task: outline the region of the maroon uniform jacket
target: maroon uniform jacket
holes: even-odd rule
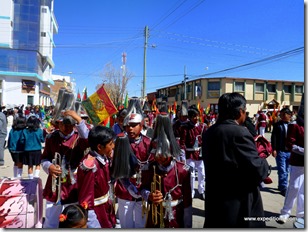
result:
[[[187,215],[184,215],[184,209],[192,206],[192,201],[191,193],[190,176],[189,168],[185,168],[185,164],[175,159],[171,161],[171,165],[166,168],[161,166],[155,161],[151,162],[147,171],[144,171],[142,178],[142,183],[140,187],[141,190],[144,189],[151,191],[151,182],[153,182],[154,171],[153,170],[153,166],[155,166],[155,173],[161,177],[161,192],[165,198],[168,192],[170,194],[174,203],[178,199],[178,204],[172,207],[172,214],[174,218],[170,221],[168,218],[164,219],[164,228],[185,228],[185,220],[184,220]],[[159,216],[158,219],[158,225],[156,226],[152,223],[151,208],[148,214],[147,223],[147,227],[151,228],[154,227],[159,227]],[[164,206],[163,216],[165,216],[166,210]],[[192,214],[187,216],[192,217]]]
[[[202,144],[202,135],[206,130],[207,126],[203,123],[199,123],[196,125],[189,121],[189,122],[185,124],[186,125],[182,127],[182,129],[180,137],[180,144],[181,148],[185,151],[186,155],[186,159],[198,160],[202,160],[201,156],[199,156],[203,154],[200,153]],[[196,146],[195,144],[196,141]]]
[[[77,130],[75,131],[71,137],[66,140],[60,136],[60,132],[57,130],[50,134],[46,138],[45,143],[45,147],[42,155],[41,160],[47,160],[51,162],[57,151],[61,156],[63,160],[64,157],[64,163],[62,160],[62,165],[68,172],[65,179],[61,182],[61,204],[66,204],[70,203],[77,202],[78,198],[77,190],[77,186],[76,182],[71,184],[70,174],[78,167],[81,160],[84,156],[84,152],[88,146],[88,141],[85,139],[79,138]],[[52,191],[52,176],[48,175],[47,181],[43,193],[45,199],[52,202],[56,202],[56,191],[54,194]]]
[[[267,123],[266,124],[266,119],[267,119],[265,114],[263,112],[259,114],[258,121],[258,125],[257,123],[259,129],[261,127],[266,127]]]
[[[116,221],[115,214],[112,203],[108,196],[109,190],[109,186],[110,176],[109,174],[110,166],[109,160],[104,156],[102,156],[94,152],[91,152],[85,156],[80,165],[77,172],[78,198],[79,203],[88,202],[88,210],[94,210],[98,220],[102,228],[113,228]],[[106,202],[102,201],[102,199],[106,199]],[[99,199],[103,202],[98,203]]]
[[[149,156],[149,152],[151,140],[148,136],[141,135],[140,139],[134,142],[131,142],[131,145],[132,149],[138,160],[138,163],[142,171],[144,163],[146,166]],[[131,201],[136,200],[129,193],[122,183],[118,180],[117,180],[115,184],[115,194],[118,198]],[[130,178],[130,182],[136,186],[136,178]],[[141,199],[142,198],[138,199],[141,200]]]
[[[299,146],[303,148],[304,148],[304,126],[298,125],[300,124],[289,124],[288,126],[286,144],[287,148],[291,151],[291,154],[289,164],[295,166],[304,166],[304,155],[300,154],[296,154],[298,153],[292,151],[292,146],[295,145]]]
[[[183,121],[182,121],[179,119],[177,119],[173,125],[174,126],[172,126],[175,137],[176,138],[180,138],[182,126],[186,124],[188,121],[189,120]]]

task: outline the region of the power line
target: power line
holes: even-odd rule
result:
[[[233,70],[238,69],[245,67],[247,67],[258,64],[261,65],[266,62],[275,62],[278,60],[285,59],[291,56],[294,56],[304,52],[304,47],[300,47],[281,53],[268,57],[255,61],[240,65],[234,67],[228,68],[221,70],[209,73],[198,75],[190,75],[189,77],[194,79],[190,79],[192,80],[200,78],[207,76],[211,76],[212,75],[221,73]],[[162,85],[164,86],[159,86],[151,88],[149,89],[154,89],[170,86],[177,84],[182,82],[176,81],[178,82],[173,82],[168,84]]]
[[[295,49],[294,49],[272,56],[259,60],[251,62],[233,67],[224,69],[219,71],[214,72],[200,75],[194,76],[196,78],[205,76],[209,76],[215,74],[216,74],[241,68],[265,62],[273,61],[282,59],[287,58],[291,56],[298,55],[298,54],[303,52],[304,51],[304,47],[300,47]]]
[[[176,6],[175,9],[174,9],[160,20],[160,21],[152,26],[152,30],[155,28],[165,20],[178,9],[188,0],[184,0],[181,4],[180,2],[180,5]]]
[[[174,21],[167,25],[164,29],[166,29],[173,25],[174,24],[185,16],[200,5],[205,1],[203,0],[202,0],[198,3],[194,3],[196,4],[194,6],[193,4],[189,10],[185,12],[174,20]]]

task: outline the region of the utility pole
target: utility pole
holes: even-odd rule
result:
[[[149,33],[148,30],[148,26],[146,26],[145,29],[144,34],[145,38],[144,45],[144,65],[143,80],[142,87],[143,85],[142,92],[142,98],[145,99],[146,82],[146,58],[147,46]]]
[[[141,98],[143,94],[143,80],[141,80],[141,96],[140,94]]]
[[[184,67],[184,100],[187,100],[187,94],[186,81],[188,78],[186,74],[186,64]]]
[[[126,57],[127,55],[124,51],[122,54],[122,67],[121,65],[122,71],[122,84],[121,88],[123,88],[123,83],[126,83]],[[120,100],[119,98],[120,102],[121,103],[123,102],[124,94],[124,92],[123,94],[121,90]]]

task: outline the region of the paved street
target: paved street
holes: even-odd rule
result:
[[[268,184],[265,188],[261,189],[261,191],[265,213],[265,217],[270,221],[265,222],[268,228],[293,228],[293,221],[289,221],[283,225],[278,224],[274,219],[279,216],[284,200],[284,196],[280,195],[277,189],[277,172],[275,159],[271,155],[268,159],[268,163],[272,165],[272,172],[270,176],[274,182],[272,184]],[[197,188],[196,190],[196,195],[193,201],[193,228],[203,228],[204,218],[204,202],[198,194]],[[9,152],[5,149],[5,166],[0,166],[0,177],[11,177],[13,174],[13,163]],[[45,183],[47,176],[42,169],[40,175],[43,182],[43,187]],[[27,178],[27,166],[25,166],[23,170],[23,177]],[[270,133],[266,133],[267,139],[270,139]],[[293,216],[295,215],[295,211],[293,208],[292,215]],[[197,181],[195,184],[195,189],[197,186]]]

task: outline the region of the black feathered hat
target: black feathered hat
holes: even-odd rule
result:
[[[180,115],[183,116],[188,116],[188,104],[187,100],[183,100],[181,106],[180,111]]]
[[[135,97],[134,97],[129,100],[129,104],[127,110],[127,114],[125,118],[124,117],[124,121],[123,125],[125,126],[129,124],[130,122],[133,123],[141,123],[143,120],[143,114],[140,101],[139,98]]]
[[[143,107],[143,112],[150,112],[151,110],[148,102],[146,101],[145,100]]]

